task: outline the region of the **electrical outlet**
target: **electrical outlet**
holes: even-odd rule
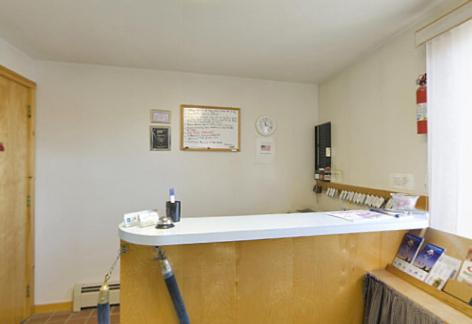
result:
[[[393,189],[406,190],[413,190],[415,186],[415,180],[413,175],[411,174],[397,173],[393,174],[390,174],[390,185]]]
[[[343,174],[342,170],[336,169],[335,170],[331,170],[331,181],[334,182],[343,182]]]

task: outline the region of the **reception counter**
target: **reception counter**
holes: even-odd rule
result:
[[[184,218],[171,229],[156,229],[152,227],[125,227],[122,223],[119,227],[120,238],[124,241],[135,244],[144,245],[160,246],[180,244],[211,243],[220,242],[254,240],[325,235],[359,233],[415,229],[424,228],[428,226],[427,214],[423,213],[405,217],[397,218],[391,216],[383,215],[377,219],[352,222],[332,216],[326,213],[320,212],[316,213],[300,213],[233,216]]]
[[[185,218],[172,229],[160,230],[154,228],[124,227],[119,225],[119,234],[122,241],[128,244],[128,252],[121,258],[121,323],[178,323],[161,274],[153,246],[162,246],[172,264],[192,323],[362,323],[362,278],[365,272],[385,267],[393,258],[402,237],[406,230],[420,229],[428,227],[427,215],[419,215],[397,218],[387,216],[377,219],[358,222],[351,222],[322,213],[295,213],[285,214]]]

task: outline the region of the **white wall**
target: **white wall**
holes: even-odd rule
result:
[[[338,182],[354,185],[422,194],[427,194],[427,135],[416,135],[416,79],[418,75],[426,72],[426,55],[424,46],[416,48],[415,43],[415,31],[461,4],[464,0],[447,0],[417,18],[414,26],[385,41],[383,45],[365,55],[348,67],[320,84],[320,121],[332,121],[333,169],[341,174]],[[396,189],[391,186],[390,173],[413,174],[414,183],[411,189]],[[354,206],[317,194],[317,207],[322,210],[350,208]]]
[[[39,62],[38,67],[39,82],[37,125],[36,278],[36,304],[40,304],[71,300],[71,286],[77,282],[101,281],[118,248],[117,226],[124,212],[155,207],[163,211],[169,187],[175,186],[178,198],[183,201],[183,217],[281,212],[312,206],[313,126],[317,123],[318,109],[317,86],[311,85],[167,72],[45,62]],[[241,153],[183,152],[179,150],[179,106],[184,103],[241,107],[242,127]],[[255,158],[255,119],[262,114],[272,115],[278,124],[276,135],[276,155],[273,164],[258,164]],[[149,117],[150,109],[172,109],[172,152],[149,152]]]
[[[412,190],[404,190],[422,194],[426,193],[427,161],[427,136],[416,134],[416,86],[415,81],[418,75],[425,72],[426,66],[424,48],[416,48],[414,42],[414,30],[410,30],[391,40],[385,45],[320,85],[320,121],[332,121],[333,170],[341,172],[340,182],[354,185],[385,189],[392,189],[389,174],[400,173],[413,174],[415,181]]]
[[[0,64],[31,80],[36,81],[35,65],[35,61],[27,55],[4,40],[5,39],[0,38]]]

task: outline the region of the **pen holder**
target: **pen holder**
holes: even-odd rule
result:
[[[167,217],[171,218],[174,223],[180,221],[181,213],[181,203],[180,201],[176,201],[173,203],[169,201],[167,201],[166,204],[166,213]]]

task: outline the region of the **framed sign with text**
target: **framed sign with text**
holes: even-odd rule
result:
[[[196,151],[215,151],[240,152],[240,108],[191,105],[181,105],[181,150]]]

